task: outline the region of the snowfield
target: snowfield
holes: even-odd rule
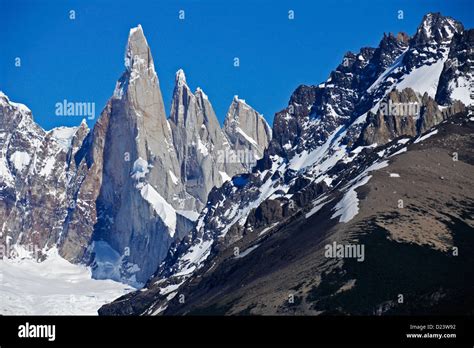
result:
[[[424,65],[411,71],[408,75],[403,76],[402,81],[396,86],[397,90],[401,91],[406,88],[411,88],[422,95],[426,92],[430,97],[434,98],[436,94],[440,76],[443,69],[444,63],[446,58],[441,59],[430,65]]]
[[[103,305],[135,289],[127,285],[110,280],[100,280],[92,279],[90,269],[82,265],[75,265],[62,258],[55,249],[51,249],[47,252],[48,256],[44,262],[37,262],[31,258],[0,259],[0,314],[5,315],[97,315],[97,310]]]

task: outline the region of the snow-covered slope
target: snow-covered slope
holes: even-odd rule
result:
[[[97,315],[97,311],[101,306],[134,289],[126,285],[110,280],[96,280],[91,278],[91,270],[85,266],[72,264],[60,256],[56,248],[51,248],[46,253],[46,260],[38,263],[33,257],[5,259],[0,260],[0,315]]]

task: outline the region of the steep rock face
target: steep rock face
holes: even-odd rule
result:
[[[453,36],[448,57],[444,65],[436,95],[436,101],[442,105],[448,105],[457,100],[461,101],[464,105],[469,106],[472,102],[472,98],[469,91],[469,83],[473,78],[473,72],[474,53],[472,49],[474,45],[474,30],[470,29]]]
[[[407,49],[410,39],[409,35],[403,32],[399,32],[396,36],[389,32],[388,36],[385,32],[383,37],[375,51],[372,59],[373,59],[372,65],[374,66],[374,76],[378,76],[386,70],[389,66],[393,64],[397,57]]]
[[[403,61],[407,71],[415,69],[429,62],[433,62],[441,60],[445,61],[449,52],[452,39],[455,34],[463,33],[464,28],[462,24],[452,18],[443,16],[439,13],[430,13],[425,15],[416,33],[410,41],[410,48],[404,56]],[[435,70],[438,72],[438,79],[442,69]]]
[[[64,127],[56,128],[48,132],[44,130],[35,123],[30,110],[24,105],[12,102],[1,92],[0,97],[0,207],[1,234],[0,238],[11,252],[14,245],[23,245],[31,252],[33,248],[39,250],[56,245],[62,236],[68,208],[74,203],[73,190],[73,178],[76,167],[73,159],[82,141],[89,131],[85,122],[78,127],[70,128]]]
[[[366,125],[362,133],[360,144],[365,146],[374,144],[383,145],[396,138],[403,136],[408,136],[412,137],[424,133],[450,116],[457,113],[465,111],[465,107],[461,102],[457,102],[443,109],[439,107],[435,100],[426,93],[422,96],[418,94],[409,87],[401,91],[393,90],[379,103],[375,114],[369,111]]]
[[[125,72],[119,81],[113,96],[102,114],[90,144],[89,155],[82,160],[92,163],[91,169],[86,176],[85,185],[99,193],[95,201],[96,207],[96,221],[92,220],[94,232],[93,237],[94,242],[85,257],[90,253],[94,263],[96,277],[102,278],[127,279],[131,282],[142,282],[152,273],[166,253],[169,246],[175,237],[177,226],[177,215],[174,207],[179,199],[186,200],[183,186],[174,179],[180,176],[180,169],[172,138],[171,128],[166,117],[158,79],[151,54],[141,26],[130,30],[125,57]],[[113,262],[106,260],[108,254],[114,254]],[[112,263],[115,267],[109,267],[107,263]]]
[[[278,200],[266,200],[257,208],[249,213],[246,223],[249,227],[256,229],[260,229],[264,227],[270,226],[271,224],[281,220],[284,216],[284,213],[281,202]]]
[[[424,52],[427,45],[449,45],[450,41],[454,34],[462,32],[464,29],[463,25],[459,22],[450,17],[444,16],[439,13],[429,13],[424,16],[421,24],[417,29],[416,33],[410,42],[410,46],[414,49],[421,48]]]
[[[100,116],[93,129],[84,140],[81,147],[75,155],[74,160],[77,165],[76,177],[74,181],[76,183],[74,193],[74,204],[69,207],[68,211],[67,224],[65,224],[65,232],[63,237],[60,241],[60,247],[61,255],[68,260],[75,263],[83,262],[87,262],[91,256],[89,250],[97,218],[97,209],[96,202],[100,192],[100,188],[102,184],[105,137],[108,127],[111,110],[111,102],[109,101]]]
[[[271,128],[262,116],[252,108],[243,100],[235,96],[229,108],[224,124],[224,130],[232,146],[236,153],[236,156],[243,157],[245,166],[249,170],[255,165],[256,161],[263,157],[264,150],[267,148],[272,136]]]
[[[232,176],[245,170],[238,159],[233,161],[229,156],[232,149],[220,126],[211,104],[206,94],[200,88],[193,94],[187,84],[184,72],[180,69],[176,75],[176,81],[171,108],[170,121],[174,143],[178,156],[178,160],[181,172],[181,179],[188,194],[194,198],[194,205],[193,210],[200,211],[207,201],[207,195],[212,188],[221,186],[223,182]]]
[[[140,158],[146,161],[153,166],[149,168],[148,182],[154,186],[166,200],[171,200],[175,194],[181,190],[180,186],[175,185],[173,176],[170,172],[174,172],[176,176],[180,176],[179,166],[177,162],[177,156],[173,146],[170,126],[167,120],[159,83],[150,50],[144,36],[142,28],[139,26],[131,30],[126,52],[125,63],[127,70],[121,79],[112,99],[112,117],[117,113],[118,117],[123,117],[112,124],[111,134],[118,140],[121,135],[130,138],[130,145],[123,144],[115,160],[122,162],[125,153],[129,152],[132,156],[132,162]],[[137,149],[135,155],[129,147]],[[129,177],[129,171],[124,173],[124,177]],[[135,171],[135,177],[142,176]],[[141,170],[136,167],[131,171]],[[120,123],[121,119],[125,123]]]
[[[284,157],[291,155],[293,148],[297,145],[298,141],[306,132],[304,125],[308,121],[311,109],[317,98],[321,93],[320,89],[308,86],[299,86],[291,97],[288,108],[275,114],[273,126],[273,137],[265,154],[264,161],[268,166],[269,156],[276,155]]]

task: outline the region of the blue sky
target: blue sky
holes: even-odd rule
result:
[[[0,89],[14,101],[24,103],[32,110],[36,121],[46,129],[61,125],[78,125],[83,117],[61,117],[55,115],[55,103],[64,101],[95,102],[97,116],[113,92],[116,80],[122,75],[124,50],[130,27],[141,24],[151,48],[160,82],[167,113],[169,113],[175,73],[179,68],[184,68],[190,88],[201,87],[208,95],[221,123],[234,95],[240,96],[272,122],[274,113],[285,107],[293,90],[300,84],[316,84],[326,79],[330,71],[337,66],[346,51],[357,51],[364,46],[376,46],[385,32],[405,31],[412,36],[425,13],[435,10],[458,19],[468,28],[473,28],[472,0],[448,0],[444,1],[418,0],[303,1],[251,0],[228,1],[218,0],[158,0],[154,1],[90,0],[71,1],[49,0],[0,0],[0,30],[2,43],[0,57]],[[404,10],[404,20],[397,19],[397,10]],[[76,20],[69,20],[69,10],[75,10]],[[185,10],[185,20],[179,20],[179,10]],[[15,67],[15,57],[21,57],[21,67]],[[294,20],[288,19],[288,10],[294,10]],[[240,58],[240,67],[234,67],[234,57]]]

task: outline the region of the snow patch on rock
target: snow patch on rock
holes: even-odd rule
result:
[[[176,212],[172,206],[149,184],[145,184],[141,189],[140,192],[142,196],[153,208],[156,213],[157,213],[164,223],[169,229],[169,233],[172,238],[175,234],[176,226]]]
[[[17,151],[11,155],[10,159],[12,162],[15,168],[18,172],[21,172],[24,168],[28,166],[31,160],[31,159],[30,155],[26,152],[22,151]]]

